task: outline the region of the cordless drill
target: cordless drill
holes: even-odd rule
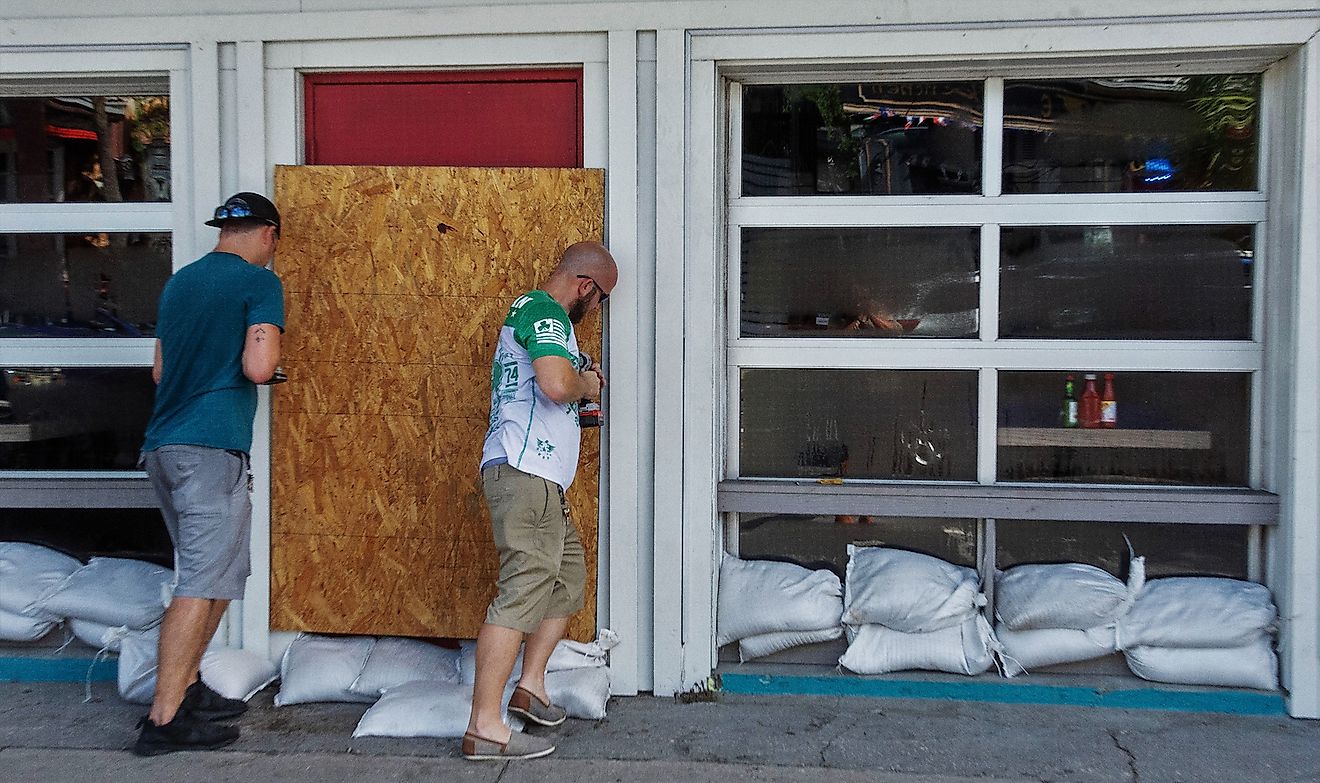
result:
[[[599,427],[603,422],[603,412],[599,402],[583,398],[578,402],[579,422],[580,428]],[[579,352],[579,372],[591,371],[595,366],[592,357],[584,352]]]

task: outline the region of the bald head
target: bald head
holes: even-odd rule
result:
[[[579,275],[583,275],[594,280],[607,295],[617,282],[617,266],[611,254],[601,243],[592,241],[582,241],[574,244],[565,249],[550,279],[561,278],[568,280],[577,280]]]
[[[617,266],[611,254],[602,244],[592,241],[577,242],[565,249],[558,264],[542,288],[559,302],[569,314],[575,324],[585,315],[598,307],[615,287],[618,277]]]

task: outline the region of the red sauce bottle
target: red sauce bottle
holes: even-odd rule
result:
[[[1096,376],[1093,372],[1084,375],[1085,381],[1085,387],[1080,399],[1079,414],[1079,423],[1082,428],[1099,428],[1101,424],[1101,409],[1100,396],[1096,387]]]

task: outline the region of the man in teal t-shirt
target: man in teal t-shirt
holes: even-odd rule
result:
[[[280,219],[274,204],[259,194],[243,192],[228,199],[207,223],[222,230],[215,250],[178,271],[167,283],[159,301],[154,377],[158,385],[153,414],[146,431],[142,463],[156,491],[175,550],[176,576],[173,598],[161,624],[157,684],[150,714],[143,721],[134,752],[140,755],[221,748],[239,738],[237,728],[210,722],[236,716],[246,709],[244,702],[223,698],[199,680],[200,659],[230,601],[242,598],[248,574],[251,519],[249,457],[257,399],[256,385],[276,379],[284,321],[283,291],[280,281],[269,269],[279,237]]]

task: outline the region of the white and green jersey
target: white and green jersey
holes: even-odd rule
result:
[[[542,477],[566,489],[573,480],[579,456],[580,436],[577,401],[563,406],[546,397],[536,382],[532,366],[533,360],[547,356],[561,356],[569,360],[576,371],[581,360],[572,326],[564,308],[544,291],[534,290],[513,301],[500,332],[492,367],[490,422],[483,448],[482,465],[500,458],[521,471]]]

